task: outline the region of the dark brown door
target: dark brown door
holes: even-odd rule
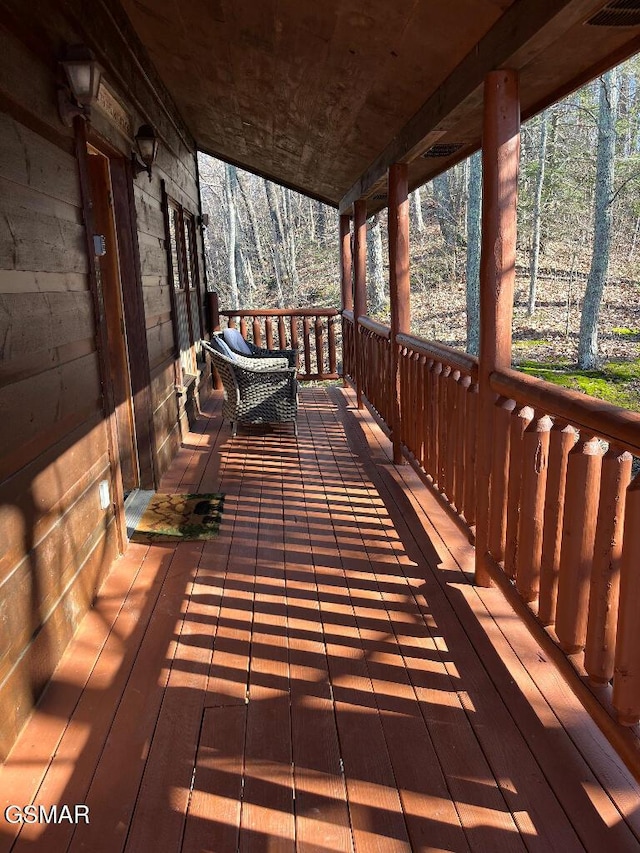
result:
[[[128,350],[124,313],[117,235],[113,209],[113,197],[109,159],[92,146],[88,146],[89,169],[95,233],[105,239],[103,249],[97,240],[95,248],[97,273],[104,302],[108,348],[109,367],[113,383],[119,452],[124,490],[129,491],[138,487],[140,483],[138,459],[136,447],[134,419]]]

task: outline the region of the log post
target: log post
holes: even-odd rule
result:
[[[409,265],[409,211],[407,165],[398,163],[390,166],[388,176],[388,210],[390,298],[390,366],[391,428],[393,448],[393,462],[399,465],[403,460],[401,448],[401,426],[402,408],[400,394],[399,365],[398,349],[395,336],[400,333],[410,334],[410,288]],[[415,400],[407,403],[415,404]]]
[[[210,325],[210,335],[217,331],[220,331],[219,297],[217,292],[213,291],[208,291]]]
[[[481,586],[490,586],[492,582],[487,568],[490,482],[492,459],[492,423],[495,395],[490,388],[490,377],[493,370],[511,367],[511,332],[515,270],[517,215],[517,187],[520,140],[520,109],[517,71],[501,70],[487,74],[484,87],[482,237],[480,277],[479,420],[478,457],[476,490],[477,500],[476,555],[475,583]]]
[[[342,310],[353,310],[352,258],[350,216],[344,214],[340,216],[340,238],[341,260],[341,280]]]
[[[345,214],[341,214],[339,222],[339,231],[341,260],[341,307],[343,311],[346,310],[353,311],[353,287],[352,264],[351,231],[351,217]],[[345,321],[343,319],[343,352],[342,361],[343,385],[347,385],[345,365],[346,360],[345,355],[347,335],[345,333],[344,325]]]
[[[367,310],[366,297],[366,254],[367,250],[366,237],[366,224],[367,204],[365,199],[359,199],[354,204],[354,331],[356,384],[357,404],[359,409],[363,408],[362,400],[364,379],[363,375],[364,365],[362,357],[362,341],[358,325],[358,317],[366,315]]]

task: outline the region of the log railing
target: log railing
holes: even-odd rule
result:
[[[640,473],[633,478],[633,457],[640,457],[640,415],[509,369],[491,373],[491,392],[494,397],[492,427],[491,480],[488,520],[488,553],[482,557],[491,563],[491,570],[504,573],[519,596],[580,673],[585,673],[594,685],[614,684],[611,696],[602,694],[622,725],[632,725],[640,721]],[[398,349],[401,410],[401,442],[404,452],[429,478],[471,529],[475,523],[477,506],[487,495],[476,495],[477,479],[476,463],[479,403],[477,359],[443,345],[400,334],[395,337]],[[375,412],[391,427],[390,329],[361,316],[358,320],[364,396]],[[354,329],[351,316],[345,317],[345,328]]]
[[[344,309],[342,313],[342,340],[343,376],[348,379],[354,384],[356,380],[356,372],[355,363],[356,355],[354,318],[353,311]]]
[[[220,311],[219,315],[227,318],[229,327],[235,328],[239,325],[242,336],[257,345],[271,349],[282,349],[291,348],[298,350],[297,363],[299,380],[334,380],[339,378],[338,369],[339,350],[341,342],[337,333],[340,312],[336,309],[318,308],[303,309],[241,309]]]
[[[475,523],[475,486],[478,373],[477,359],[444,345],[419,339],[409,335],[400,334],[395,338],[399,351],[401,412],[401,441],[406,449],[471,528]]]
[[[358,322],[358,333],[360,337],[360,355],[362,366],[361,372],[363,393],[385,424],[391,425],[390,337],[390,328],[366,317],[359,317]]]
[[[497,395],[494,410],[493,448],[487,558],[498,564],[536,615],[540,623],[552,631],[559,646],[595,684],[613,683],[612,704],[620,723],[631,726],[640,720],[640,474],[632,479],[633,456],[640,456],[640,415],[524,375],[511,369],[492,373],[490,386]]]

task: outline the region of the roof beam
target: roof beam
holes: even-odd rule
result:
[[[585,20],[606,4],[606,0],[516,0],[445,81],[436,90],[342,198],[339,208],[341,213],[349,212],[355,200],[366,197],[385,174],[392,163],[409,163],[426,150],[444,131],[438,126],[470,96],[480,92],[486,74],[501,67],[520,69],[536,55],[558,39],[568,28]]]

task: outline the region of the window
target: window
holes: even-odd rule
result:
[[[174,325],[174,331],[179,349],[183,375],[195,375],[197,371],[197,355],[200,351],[200,341],[202,333],[200,286],[197,258],[197,246],[194,216],[171,197],[165,195],[168,240],[169,278],[173,286],[173,297],[172,301]]]

